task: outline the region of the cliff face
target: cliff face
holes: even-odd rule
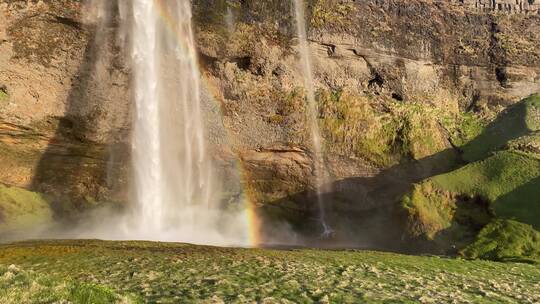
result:
[[[97,25],[91,24],[81,15],[84,10],[80,1],[0,1],[0,10],[2,17],[0,24],[0,84],[3,94],[0,104],[0,139],[2,183],[50,195],[51,204],[59,218],[85,208],[89,202],[122,200],[125,196],[124,192],[125,180],[119,177],[126,168],[113,166],[118,159],[125,158],[125,135],[129,126],[128,111],[129,105],[126,73],[120,65],[111,38],[115,31],[113,25],[102,25],[97,34]]]
[[[510,0],[455,0],[455,3],[464,5],[472,9],[476,9],[484,11],[495,11],[505,13],[516,13],[535,14],[540,12],[540,4],[535,0],[516,0],[518,1]]]
[[[460,147],[480,134],[484,126],[506,107],[540,90],[540,54],[532,41],[538,41],[538,15],[529,13],[521,14],[482,10],[450,1],[313,1],[309,7],[310,40],[320,113],[319,120],[326,142],[326,155],[329,173],[335,182],[326,197],[336,221],[350,227],[362,222],[360,229],[372,229],[373,239],[383,240],[393,233],[391,228],[399,225],[401,216],[395,205],[413,184],[427,177],[450,171],[462,163]],[[249,167],[247,180],[257,196],[257,201],[284,206],[304,206],[314,198],[308,188],[311,175],[309,145],[304,120],[302,80],[297,67],[298,60],[289,3],[275,1],[237,3],[231,10],[236,22],[228,31],[225,19],[226,9],[199,3],[196,8],[200,49],[209,81],[218,87],[223,104],[226,126],[232,133],[243,161]],[[386,233],[377,234],[381,227],[390,227]]]
[[[540,16],[535,1],[471,1],[383,0],[315,0],[308,3],[308,28],[320,112],[319,121],[325,140],[327,171],[332,184],[326,199],[337,226],[357,226],[373,233],[366,242],[393,242],[402,232],[403,217],[397,205],[412,184],[439,173],[450,171],[461,163],[460,148],[482,132],[482,128],[506,107],[540,90]],[[115,15],[115,1],[110,2],[111,21],[101,24],[81,14],[84,5],[76,0],[44,1],[0,0],[0,166],[2,183],[48,194],[58,213],[87,208],[89,202],[126,201],[127,172],[129,168],[129,71],[126,66]],[[255,1],[193,0],[195,26],[204,80],[207,107],[223,114],[222,125],[208,122],[216,155],[226,167],[237,157],[242,163],[245,187],[252,199],[271,209],[272,216],[286,217],[300,227],[308,226],[312,204],[313,165],[306,121],[303,82],[298,64],[297,45],[290,3],[281,0]],[[395,227],[395,235],[379,227]]]

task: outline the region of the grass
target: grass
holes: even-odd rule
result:
[[[408,235],[414,238],[419,238],[427,240],[433,243],[438,248],[439,252],[446,252],[464,248],[473,240],[480,229],[491,221],[492,215],[490,211],[482,204],[482,200],[477,197],[471,196],[462,196],[436,187],[430,180],[423,183],[415,185],[411,193],[405,196],[403,200],[403,206],[407,212],[408,216]]]
[[[109,288],[89,283],[73,282],[68,280],[64,280],[49,274],[43,274],[32,271],[27,271],[12,264],[8,266],[0,265],[0,302],[5,304],[16,303],[62,303],[87,304],[134,303],[141,303],[142,301],[136,297],[131,295],[120,295],[116,293]]]
[[[330,149],[348,149],[336,153],[349,154],[353,153],[358,157],[366,160],[379,167],[387,167],[411,160],[421,160],[451,148],[450,141],[454,147],[466,147],[472,141],[484,132],[486,122],[477,115],[435,106],[425,102],[415,101],[404,102],[367,95],[359,95],[343,90],[332,91],[324,90],[318,90],[317,97],[321,110],[320,125],[325,137],[331,146]]]
[[[15,187],[11,187],[0,184],[0,235],[9,231],[39,226],[48,223],[52,220],[53,214],[51,209],[49,203],[43,195],[19,188]]]
[[[383,303],[449,303],[455,301],[461,303],[534,303],[540,301],[540,294],[534,292],[540,279],[540,268],[536,265],[465,260],[436,257],[424,257],[365,251],[279,250],[222,248],[163,243],[82,241],[47,241],[0,245],[0,263],[5,271],[11,265],[29,275],[25,283],[5,282],[6,275],[0,276],[3,286],[0,290],[14,299],[21,295],[28,299],[40,299],[39,294],[48,290],[50,299],[79,299],[75,303],[98,303],[102,299],[126,299],[151,303]],[[34,281],[47,288],[30,289]]]
[[[511,141],[508,143],[508,147],[510,150],[519,151],[533,155],[535,154],[540,155],[540,131],[537,131]]]
[[[413,191],[403,199],[403,205],[409,215],[410,229],[409,233],[416,237],[424,235],[430,240],[434,240],[438,232],[448,228],[451,226],[456,207],[455,200],[447,193],[433,189],[433,185],[430,181],[426,183],[415,185]]]

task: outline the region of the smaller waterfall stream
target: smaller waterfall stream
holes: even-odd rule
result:
[[[231,7],[229,6],[227,6],[226,13],[224,18],[227,29],[229,35],[233,34],[233,33],[235,29],[235,16],[233,11]]]
[[[318,113],[317,103],[315,97],[312,64],[307,35],[305,20],[304,4],[303,0],[294,0],[295,17],[299,42],[299,46],[301,69],[303,73],[304,85],[307,93],[308,115],[308,124],[311,134],[315,164],[314,171],[316,180],[315,183],[319,213],[319,220],[323,228],[322,237],[329,237],[333,232],[332,228],[328,225],[326,217],[325,203],[323,197],[323,186],[327,184],[326,173],[322,148],[322,139],[317,121]]]

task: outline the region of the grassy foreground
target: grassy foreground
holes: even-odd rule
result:
[[[411,256],[366,251],[279,250],[222,248],[165,243],[85,241],[38,241],[0,245],[0,303],[240,303],[540,303],[540,266],[536,265]]]

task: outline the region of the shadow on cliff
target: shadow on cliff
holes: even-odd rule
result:
[[[511,106],[498,116],[493,122],[489,124],[481,134],[463,147],[463,158],[470,162],[479,160],[487,157],[490,152],[502,149],[511,141],[520,137],[532,134],[533,131],[529,129],[527,122],[528,111],[534,102],[531,97]]]
[[[432,176],[445,173],[454,170],[462,164],[458,150],[448,149],[417,161],[409,160],[384,170],[372,177],[352,177],[337,181],[325,188],[332,189],[322,195],[327,217],[327,221],[334,231],[332,238],[324,238],[320,236],[322,232],[318,216],[318,210],[314,208],[317,195],[315,191],[311,190],[305,191],[268,204],[261,212],[264,222],[270,223],[276,218],[283,217],[309,246],[331,248],[356,248],[385,250],[403,252],[415,252],[416,245],[412,246],[404,237],[403,233],[406,226],[406,215],[400,205],[401,197],[411,190],[412,185]]]
[[[113,138],[118,135],[109,134],[100,138],[96,136],[98,126],[105,118],[108,113],[104,113],[102,105],[106,101],[93,92],[104,79],[99,79],[97,71],[100,55],[110,42],[110,38],[116,36],[116,28],[114,18],[110,18],[103,25],[107,32],[102,34],[93,26],[85,26],[74,20],[60,20],[67,26],[74,26],[80,31],[80,35],[89,37],[86,45],[82,62],[73,78],[71,88],[66,103],[65,115],[61,117],[51,118],[48,123],[50,128],[56,129],[47,146],[35,170],[31,185],[33,191],[46,194],[50,201],[56,220],[65,220],[88,208],[100,201],[108,200],[109,193],[118,186],[119,178],[111,175],[111,166],[115,166],[120,152]],[[116,1],[108,1],[107,10],[113,15],[117,13],[117,6]],[[112,67],[106,66],[108,72]]]
[[[500,197],[494,202],[493,207],[498,214],[498,215],[509,218],[516,218],[520,221],[531,225],[540,231],[540,176],[539,176],[525,184],[515,189],[515,190]]]
[[[502,113],[475,138],[462,148],[451,148],[419,160],[408,160],[384,170],[372,177],[354,177],[336,181],[327,187],[330,191],[323,195],[328,222],[335,231],[331,239],[320,238],[322,232],[315,203],[317,199],[316,192],[311,190],[295,194],[267,205],[262,211],[264,222],[270,223],[275,218],[283,217],[309,246],[322,247],[353,248],[375,249],[411,253],[438,252],[437,244],[433,244],[425,240],[412,238],[407,235],[408,215],[401,205],[402,197],[412,190],[413,185],[430,177],[454,171],[472,162],[486,158],[494,151],[502,149],[511,141],[531,133],[526,122],[528,104],[527,99],[510,107]],[[463,198],[458,199],[454,222],[460,223],[460,227],[451,227],[447,229],[449,234],[466,226],[472,232],[477,232],[486,224],[484,220],[489,214],[489,204],[482,198]],[[482,223],[473,223],[466,214],[471,210],[481,214]],[[522,196],[519,188],[509,193],[506,197]]]

